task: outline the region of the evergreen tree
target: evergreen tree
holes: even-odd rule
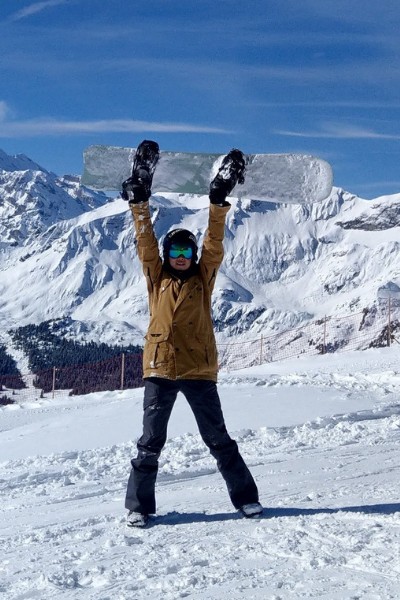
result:
[[[83,343],[68,339],[62,336],[62,322],[47,321],[37,325],[29,325],[10,331],[15,345],[27,354],[30,370],[35,374],[34,385],[47,393],[52,390],[54,374],[56,381],[55,389],[70,389],[72,394],[81,394],[95,391],[119,389],[121,385],[122,354],[125,354],[125,368],[124,387],[138,387],[142,385],[142,348],[136,345],[122,346],[91,342]]]

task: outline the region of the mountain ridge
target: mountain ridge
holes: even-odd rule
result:
[[[320,203],[301,205],[283,205],[244,199],[233,199],[226,226],[225,257],[218,276],[213,299],[213,312],[218,341],[245,340],[307,325],[312,320],[328,315],[358,314],[367,309],[383,322],[381,299],[389,289],[395,298],[400,285],[400,225],[400,193],[368,201],[335,187],[330,196]],[[51,319],[69,318],[70,327],[66,334],[84,339],[114,343],[142,343],[147,323],[147,291],[136,252],[132,221],[127,205],[121,198],[113,199],[80,185],[79,178],[72,176],[56,177],[26,157],[10,157],[0,151],[0,321],[3,330]],[[183,227],[193,231],[201,244],[207,224],[207,197],[179,194],[152,197],[151,203],[155,232],[160,241],[170,228]]]

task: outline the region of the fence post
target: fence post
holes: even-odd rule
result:
[[[52,386],[52,397],[54,400],[55,394],[55,387],[56,371],[56,367],[53,367],[53,371]]]
[[[121,368],[121,387],[120,385],[121,392],[124,388],[124,384],[125,368],[125,353],[122,353]]]
[[[391,344],[391,296],[389,296],[388,301],[388,334],[387,339],[388,345],[390,348]]]

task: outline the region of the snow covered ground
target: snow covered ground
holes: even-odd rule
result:
[[[227,423],[257,481],[266,513],[258,520],[241,520],[231,506],[221,477],[197,433],[196,426],[183,398],[178,399],[170,425],[168,442],[163,453],[158,484],[158,515],[148,530],[127,532],[123,504],[130,457],[135,453],[135,441],[141,430],[141,390],[96,394],[84,397],[51,399],[0,409],[0,596],[8,600],[36,599],[149,600],[187,598],[201,600],[236,599],[282,600],[308,598],[336,600],[358,599],[381,600],[400,598],[400,511],[399,488],[400,460],[400,346],[384,349],[324,356],[267,365],[220,376],[220,391]]]

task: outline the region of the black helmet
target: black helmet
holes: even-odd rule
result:
[[[198,251],[197,241],[195,235],[191,232],[187,230],[183,229],[175,229],[167,233],[163,241],[163,257],[164,263],[168,264],[169,251],[172,244],[179,244],[186,245],[192,248],[193,254],[192,260],[195,262],[197,261],[197,249]]]

